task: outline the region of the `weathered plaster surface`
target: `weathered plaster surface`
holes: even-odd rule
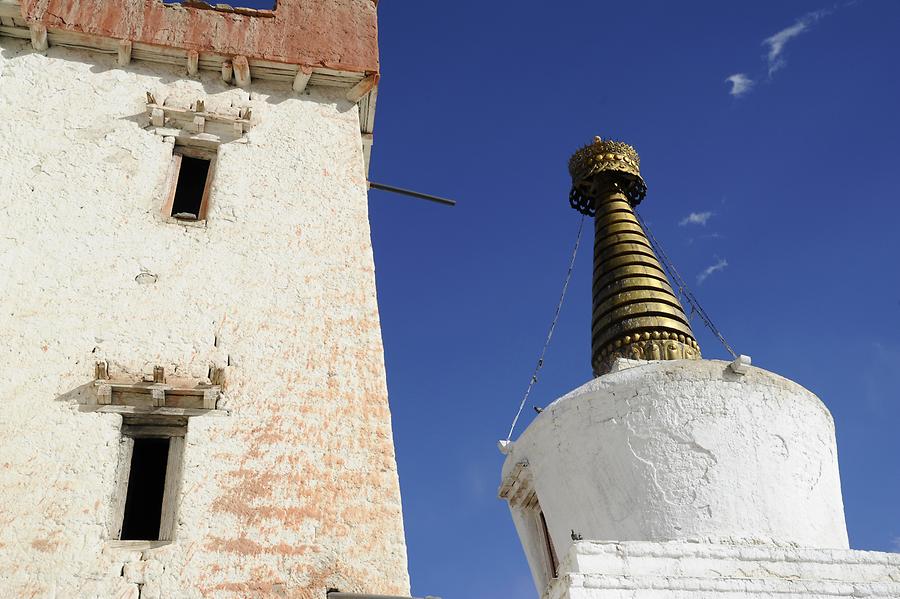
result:
[[[557,551],[563,555],[572,543],[572,530],[586,539],[630,541],[686,540],[742,544],[767,544],[838,548],[848,548],[832,418],[819,399],[795,383],[755,367],[742,377],[729,371],[726,361],[652,361],[594,379],[546,408],[514,443],[503,468],[507,480],[518,464],[527,463],[517,478],[535,492]],[[545,549],[534,534],[530,513],[512,503],[511,509],[539,589],[547,578],[541,560]]]
[[[387,594],[409,593],[399,491],[387,399],[357,107],[319,88],[299,98],[287,88],[254,86],[250,92],[228,87],[216,77],[184,81],[179,71],[141,65],[117,70],[115,60],[52,47],[44,56],[21,42],[1,39],[0,50],[0,340],[0,596],[21,597],[280,597],[321,598],[327,587]],[[120,416],[82,412],[91,399],[94,363],[105,358],[114,375],[138,378],[160,363],[173,375],[203,378],[211,364],[229,364],[223,402],[229,416],[191,418],[186,440],[184,471],[174,543],[142,553],[109,548],[120,437]],[[143,129],[146,89],[168,105],[185,106],[203,97],[208,110],[227,112],[251,105],[256,123],[244,143],[226,144],[220,149],[206,226],[166,223],[160,215],[172,145]]]
[[[638,542],[606,543],[583,541],[574,544],[562,564],[562,575],[552,583],[544,595],[547,599],[743,599],[747,597],[762,599],[830,599],[842,597],[868,597],[874,599],[895,599],[900,596],[900,554],[843,550],[807,549],[792,547],[758,546],[734,546],[699,543],[670,542],[664,543]]]
[[[41,22],[48,28],[163,46],[310,66],[321,66],[343,71],[378,73],[378,58],[376,4],[373,0],[279,0],[273,16],[265,17],[165,4],[160,0],[22,0],[22,16],[30,22]]]

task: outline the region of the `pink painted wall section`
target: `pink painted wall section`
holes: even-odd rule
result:
[[[249,58],[353,72],[378,73],[376,0],[278,0],[275,12],[261,11],[271,16],[242,14],[192,6],[166,5],[160,0],[22,0],[23,17],[30,22],[41,22],[50,30],[65,30],[98,36],[223,55],[242,55]]]

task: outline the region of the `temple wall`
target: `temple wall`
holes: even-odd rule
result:
[[[174,49],[192,50],[203,54],[214,53],[300,65],[305,68],[322,67],[344,71],[377,73],[378,61],[376,0],[278,0],[275,10],[234,9],[226,3],[209,3],[210,8],[204,9],[200,3],[192,6],[166,4],[159,0],[0,0],[20,3],[19,14],[30,23],[40,23],[49,29]]]
[[[552,403],[526,429],[508,450],[501,493],[508,501],[538,589],[546,588],[549,570],[544,542],[534,525],[534,513],[542,511],[557,555],[561,559],[573,543],[573,535],[597,541],[681,541],[745,545],[791,546],[847,549],[848,543],[840,485],[833,419],[820,400],[800,385],[753,366],[743,376],[732,371],[727,362],[704,360],[633,362],[617,362],[618,371],[599,377]]]
[[[187,79],[182,69],[136,63],[117,69],[114,57],[52,47],[42,55],[23,42],[0,37],[0,338],[3,342],[0,373],[0,595],[23,597],[323,597],[326,588],[386,594],[408,594],[409,583],[377,306],[358,109],[338,91],[312,87],[299,97],[286,85],[254,82],[249,92],[226,85],[216,73]],[[95,412],[94,367],[105,359],[113,376],[139,380],[161,364],[173,375],[202,380],[213,364],[227,366],[224,392],[215,415],[191,417],[185,439],[183,473],[173,542],[139,550],[115,542],[116,501],[121,492],[122,416]],[[239,107],[252,107],[254,125],[243,142],[220,146],[205,224],[172,222],[161,215],[174,142],[144,129],[147,90],[168,106],[185,107],[203,97],[208,110],[235,113]]]
[[[642,542],[602,543],[582,541],[572,547],[563,566],[564,574],[554,581],[544,596],[548,599],[830,599],[838,597],[867,597],[873,599],[894,599],[900,595],[900,555],[864,551],[810,549],[768,546],[741,547],[681,542],[658,543]]]

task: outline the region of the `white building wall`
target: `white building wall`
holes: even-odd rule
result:
[[[668,542],[664,543],[642,542],[607,543],[584,541],[573,544],[564,562],[562,575],[551,583],[544,595],[546,599],[831,599],[843,597],[866,597],[872,599],[895,599],[900,596],[900,554],[832,549],[811,549],[771,546],[732,546],[701,543]]]
[[[745,376],[731,372],[726,361],[653,361],[596,378],[545,408],[513,444],[506,458],[501,495],[507,497],[539,590],[548,583],[546,545],[536,539],[530,516],[537,508],[544,512],[552,541],[561,558],[573,544],[573,534],[587,540],[618,541],[682,541],[760,545],[782,545],[844,549],[848,547],[832,418],[819,399],[797,384],[758,368],[750,368]]]
[[[114,58],[53,47],[42,55],[23,42],[0,38],[0,423],[0,597],[322,597],[326,587],[389,594],[409,593],[398,481],[390,428],[357,108],[337,92],[315,87],[299,98],[285,85],[252,84],[250,93],[227,85],[212,74],[188,79],[182,69],[134,63],[118,69]],[[138,379],[159,363],[172,375],[203,378],[211,364],[229,364],[223,401],[227,416],[192,417],[187,434],[182,487],[174,543],[141,553],[111,547],[121,416],[88,412],[96,360],[107,360],[114,375]],[[239,107],[252,106],[254,124],[245,142],[221,146],[205,227],[168,223],[160,215],[172,145],[143,128],[147,90],[167,105],[185,107],[202,97],[208,110],[235,113]]]

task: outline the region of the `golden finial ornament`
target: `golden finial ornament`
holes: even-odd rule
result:
[[[593,143],[578,150],[569,161],[569,170],[572,180],[570,203],[573,208],[595,219],[592,339],[592,366],[595,376],[607,373],[617,357],[647,360],[700,359],[700,350],[683,309],[634,213],[634,207],[644,199],[647,189],[640,172],[640,160],[635,148],[625,143],[596,137]]]
[[[623,142],[603,139],[597,135],[592,143],[582,148],[573,155],[569,162],[569,170],[572,181],[572,188],[570,194],[570,203],[573,208],[589,216],[596,216],[596,198],[599,191],[596,186],[607,178],[603,174],[614,175],[620,185],[620,189],[634,206],[638,205],[646,194],[647,188],[640,174],[640,157],[633,147]]]

